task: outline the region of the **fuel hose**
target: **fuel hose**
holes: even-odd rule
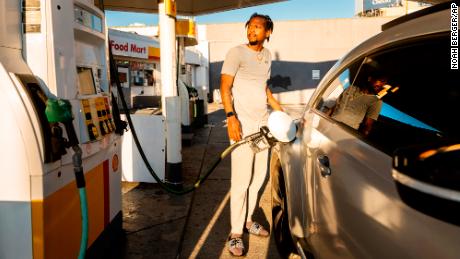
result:
[[[163,183],[156,173],[155,173],[146,156],[141,145],[137,135],[131,118],[130,113],[125,100],[123,92],[118,75],[118,70],[110,47],[109,49],[110,65],[111,74],[115,82],[119,98],[120,98],[124,112],[125,112],[129,127],[131,129],[134,142],[144,163],[152,177],[155,179],[161,188],[170,193],[177,195],[183,195],[191,192],[198,188],[209,176],[223,159],[229,154],[236,148],[241,145],[245,144],[249,141],[243,140],[235,143],[226,148],[221,154],[221,155],[214,160],[209,168],[208,167],[204,174],[199,177],[193,185],[185,189],[179,190],[169,187],[167,184]]]
[[[76,184],[79,192],[80,203],[82,222],[82,231],[80,243],[80,248],[79,252],[78,259],[84,259],[86,254],[88,239],[89,228],[88,207],[87,202],[86,187],[85,178],[82,165],[82,152],[77,142],[77,144],[71,147],[74,151],[74,154],[72,158],[74,167],[74,172],[76,180]],[[73,128],[73,124],[71,127]]]

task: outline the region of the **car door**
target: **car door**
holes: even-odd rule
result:
[[[315,155],[311,160],[314,169],[312,173],[315,219],[317,225],[315,242],[322,247],[319,252],[320,258],[458,258],[459,253],[460,228],[447,222],[437,219],[413,209],[401,201],[392,178],[392,154],[396,149],[418,144],[459,138],[459,123],[453,123],[460,109],[457,104],[460,99],[458,76],[449,69],[445,51],[447,34],[425,37],[390,46],[365,58],[351,85],[365,84],[369,77],[369,70],[363,67],[370,67],[386,75],[388,82],[380,92],[374,94],[381,103],[379,114],[368,133],[362,132],[362,125],[358,128],[338,119],[328,109],[327,100],[335,98],[339,102],[341,98],[330,97],[331,90],[325,92],[316,102],[315,112],[322,116],[319,123],[330,124],[318,135],[321,139]]]
[[[368,241],[368,236],[378,232],[381,224],[398,224],[399,215],[397,211],[386,213],[386,209],[392,201],[398,198],[396,192],[392,192],[394,185],[391,176],[391,158],[387,155],[367,144],[341,124],[330,122],[330,128],[321,134],[321,142],[318,148],[314,162],[316,171],[314,175],[315,183],[314,189],[316,198],[315,207],[317,219],[323,227],[318,229],[319,240],[328,245],[323,245],[327,251],[325,258],[373,258],[373,254],[367,253],[365,248],[374,245],[373,251],[380,251],[376,254],[383,253],[385,248],[377,243],[362,244]]]
[[[363,59],[359,59],[346,67],[338,74],[319,96],[312,108],[305,113],[302,140],[302,155],[305,159],[304,172],[308,193],[309,204],[312,204],[308,211],[307,219],[310,219],[307,227],[309,231],[308,240],[315,256],[322,258],[332,258],[336,257],[345,258],[353,258],[353,254],[349,250],[350,245],[345,245],[343,238],[340,234],[340,222],[336,221],[340,208],[340,204],[339,197],[335,197],[328,180],[333,177],[337,179],[334,165],[329,164],[331,160],[336,164],[337,159],[331,159],[331,152],[330,147],[332,138],[339,141],[353,140],[352,135],[346,131],[337,131],[338,128],[335,122],[330,117],[340,96],[351,84],[355,78],[357,73],[362,65]],[[346,159],[340,162],[344,165],[352,166],[354,164],[349,162]],[[353,143],[343,143],[339,144],[350,145]],[[333,172],[329,168],[334,168]]]

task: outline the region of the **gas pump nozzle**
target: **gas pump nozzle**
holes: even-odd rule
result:
[[[248,142],[252,151],[255,153],[258,153],[269,148],[273,146],[278,142],[276,138],[271,134],[269,129],[265,126],[262,126],[259,131],[250,135],[249,135],[243,139],[243,142]]]
[[[245,142],[249,143],[250,147],[254,153],[257,153],[274,146],[278,142],[288,143],[294,140],[296,135],[297,127],[294,121],[288,114],[281,111],[274,111],[269,115],[267,126],[262,126],[259,132],[246,136],[241,142]]]
[[[77,146],[79,144],[73,124],[73,117],[71,105],[68,100],[58,99],[47,99],[47,106],[45,112],[49,122],[52,123],[57,123],[59,122],[64,124],[67,133],[68,139],[66,145],[67,148]]]
[[[49,122],[52,123],[60,123],[64,124],[68,139],[65,144],[66,148],[72,148],[74,152],[73,159],[74,171],[78,188],[81,188],[85,186],[85,182],[82,165],[82,152],[79,146],[79,143],[73,123],[72,107],[69,101],[64,99],[48,99],[46,103],[47,105],[45,112]]]

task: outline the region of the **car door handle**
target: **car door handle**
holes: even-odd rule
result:
[[[329,158],[325,155],[318,155],[317,159],[319,163],[320,170],[321,176],[325,178],[329,177],[332,173],[332,171],[330,167]]]

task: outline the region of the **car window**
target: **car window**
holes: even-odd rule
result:
[[[360,59],[345,69],[333,80],[322,94],[315,106],[317,110],[327,115],[331,115],[336,107],[337,102],[339,98],[346,88],[347,88],[351,85],[355,77],[357,72],[363,61],[363,59]]]
[[[428,143],[458,138],[460,133],[459,123],[455,121],[460,110],[460,86],[459,78],[454,71],[450,69],[450,60],[446,50],[448,46],[448,35],[421,39],[417,42],[389,49],[366,58],[363,62],[356,77],[350,87],[344,89],[338,97],[334,97],[333,91],[325,92],[322,98],[326,100],[335,98],[334,109],[328,110],[326,114],[346,127],[350,128],[370,144],[391,155],[396,148],[409,146],[415,144]]]

